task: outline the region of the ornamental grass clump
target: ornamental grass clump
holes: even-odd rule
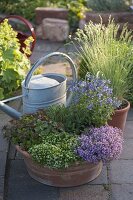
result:
[[[104,78],[111,81],[111,86],[113,90],[113,95],[119,98],[119,99],[126,98],[130,91],[133,90],[133,47],[132,42],[133,36],[133,32],[128,30],[127,25],[123,25],[122,31],[120,31],[120,25],[116,24],[110,17],[107,26],[104,25],[101,18],[101,23],[97,24],[93,23],[94,22],[89,22],[89,24],[85,26],[84,30],[78,30],[74,39],[73,42],[77,50],[76,55],[79,61],[78,66],[80,79],[81,77],[83,80],[87,72],[89,72],[95,75],[99,72],[99,75]]]
[[[82,159],[92,163],[97,163],[100,161],[102,161],[104,163],[108,162],[114,159],[118,159],[122,151],[122,146],[123,140],[121,136],[122,135],[122,131],[120,129],[111,127],[107,125],[106,126],[102,126],[99,128],[93,128],[86,130],[85,131],[78,139],[80,144],[79,145],[76,149],[75,151]]]

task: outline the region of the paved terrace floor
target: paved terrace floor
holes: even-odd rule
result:
[[[9,150],[7,142],[3,139],[1,131],[0,132],[0,200],[56,200],[133,200],[133,109],[131,109],[128,115],[128,119],[126,125],[126,129],[124,135],[124,139],[125,139],[123,152],[119,160],[114,161],[108,166],[104,166],[102,172],[98,178],[91,182],[87,184],[78,187],[68,188],[59,188],[47,186],[37,182],[30,177],[27,172],[23,160],[19,154],[18,155],[12,146]],[[68,47],[68,49],[64,48],[62,43],[52,43],[46,42],[39,40],[37,44],[33,54],[31,58],[33,64],[37,59],[51,52],[56,51],[66,52],[70,50]],[[1,112],[0,115],[0,130],[6,122],[10,120],[8,116]],[[54,70],[58,70],[59,67],[56,66]],[[8,151],[8,158],[6,161],[7,155]],[[54,68],[51,67],[48,71]],[[5,166],[6,168],[6,174],[5,171]],[[4,181],[5,183],[5,189],[4,186]],[[65,66],[63,71],[65,71]]]

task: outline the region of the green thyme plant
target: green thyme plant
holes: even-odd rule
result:
[[[75,38],[73,43],[77,50],[76,56],[77,55],[79,59],[79,76],[83,79],[88,71],[95,75],[98,73],[102,77],[106,79],[111,81],[111,88],[112,86],[114,96],[121,98],[125,97],[133,87],[132,85],[133,79],[133,54],[132,37],[133,39],[132,31],[128,30],[126,24],[123,28],[121,33],[119,33],[119,25],[115,24],[114,21],[109,19],[108,25],[106,27],[102,22],[99,24],[95,24],[91,22],[87,25],[86,25],[84,30],[78,30]]]
[[[16,32],[12,29],[11,25],[8,24],[8,20],[7,19],[2,23],[0,25],[0,99],[2,99],[8,97],[12,95],[14,91],[18,90],[24,77],[25,73],[30,67],[30,62],[26,55],[31,53],[30,50],[30,43],[32,40],[32,38],[31,37],[25,41],[26,48],[23,48],[24,52],[25,53],[21,53],[20,48],[20,44],[18,39],[17,38],[17,32]]]
[[[91,119],[91,115],[89,113],[86,108],[79,104],[80,105],[72,105],[66,108],[65,106],[53,106],[51,107],[46,111],[48,116],[52,121],[57,121],[55,122],[62,123],[63,125],[63,127],[66,132],[79,134],[80,132],[84,130],[85,126],[89,126],[90,124]]]
[[[63,132],[61,133],[49,133],[47,136],[46,133],[43,139],[43,143],[39,144],[40,145],[35,145],[29,149],[29,152],[34,160],[38,163],[44,166],[47,166],[51,168],[58,168],[56,169],[62,168],[66,168],[70,166],[79,160],[81,159],[75,154],[74,150],[78,143],[77,137],[79,136],[68,134],[70,133]]]

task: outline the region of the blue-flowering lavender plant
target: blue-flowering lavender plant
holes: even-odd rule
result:
[[[85,113],[88,113],[89,118],[88,125],[90,126],[99,127],[106,124],[107,122],[111,117],[114,111],[114,109],[119,107],[121,103],[117,98],[113,97],[113,92],[111,88],[110,87],[110,81],[108,80],[104,80],[97,76],[87,74],[85,79],[84,81],[82,80],[76,82],[70,89],[74,94],[73,99],[73,103],[72,101],[73,106],[78,107],[80,113],[80,109],[84,110]]]
[[[122,150],[122,145],[123,141],[122,136],[122,132],[120,129],[111,127],[112,126],[104,125],[106,126],[102,126],[99,128],[92,128],[87,130],[78,138],[79,142],[79,146],[77,147],[75,151],[80,157],[89,162],[93,163],[97,163],[100,161],[102,161],[104,163],[111,161],[111,160],[119,158],[120,155]]]

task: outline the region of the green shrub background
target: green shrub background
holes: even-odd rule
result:
[[[70,21],[71,24],[73,21],[83,17],[83,13],[88,5],[89,10],[100,11],[114,11],[129,10],[129,5],[131,4],[131,0],[29,0],[0,0],[0,11],[1,13],[14,14],[22,15],[24,17],[29,20],[34,21],[35,17],[35,8],[38,7],[61,7],[68,8],[70,12],[70,18],[72,18],[72,22]]]
[[[79,11],[82,10],[82,6],[86,5],[86,0],[29,0],[1,0],[0,3],[0,11],[1,13],[14,14],[22,15],[24,17],[30,20],[34,21],[35,13],[35,8],[38,7],[62,7],[66,8],[70,7],[73,11],[75,7],[78,8]],[[77,9],[76,12],[78,12]],[[76,7],[75,5],[76,2]]]

